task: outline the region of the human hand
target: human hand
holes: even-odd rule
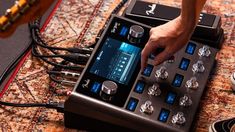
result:
[[[150,54],[156,52],[156,49],[161,48],[165,49],[160,53],[155,56],[154,60],[154,64],[155,66],[158,65],[168,59],[176,52],[180,49],[188,42],[195,27],[195,25],[193,25],[193,26],[182,21],[181,17],[180,16],[175,19],[167,23],[157,27],[152,28],[150,31],[150,37],[147,43],[142,51],[141,56],[141,68],[142,70],[146,67],[148,58]]]

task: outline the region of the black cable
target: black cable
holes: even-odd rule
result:
[[[41,103],[24,103],[26,104],[13,103],[0,101],[0,105],[8,106],[17,107],[43,107],[48,108],[55,109],[58,111],[56,112],[60,112],[63,113],[64,111],[64,103],[58,102]]]

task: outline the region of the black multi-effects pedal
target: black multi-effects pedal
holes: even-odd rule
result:
[[[98,42],[88,63],[77,83],[71,95],[65,102],[65,112],[64,117],[66,126],[76,128],[85,128],[89,130],[100,131],[100,130],[111,131],[125,130],[132,131],[160,131],[187,132],[191,130],[200,99],[206,86],[207,80],[214,63],[217,49],[208,46],[203,44],[191,41],[187,44],[170,59],[158,66],[153,65],[153,54],[149,57],[147,66],[142,73],[140,70],[140,64],[141,52],[149,37],[149,31],[151,27],[123,17],[113,16]]]

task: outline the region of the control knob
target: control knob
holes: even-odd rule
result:
[[[199,82],[198,84],[197,79],[196,77],[192,77],[191,79],[186,82],[185,87],[188,88],[196,90],[199,86]]]
[[[180,106],[187,107],[192,105],[192,101],[190,96],[186,95],[184,95],[184,96],[180,98],[179,104]]]
[[[100,96],[105,100],[111,101],[110,100],[112,99],[113,95],[115,95],[117,91],[118,87],[116,83],[112,81],[104,81],[101,88]]]
[[[199,61],[193,65],[192,71],[195,73],[200,73],[204,72],[205,68],[202,61]]]
[[[150,87],[149,86],[148,93],[149,95],[158,96],[161,94],[161,91],[158,84],[156,83],[154,84]]]
[[[142,38],[144,34],[144,30],[143,27],[142,27],[138,25],[134,25],[132,26],[131,26],[129,31],[128,40],[132,43],[140,43],[141,39]]]
[[[158,82],[159,78],[163,80],[167,79],[168,77],[168,72],[166,71],[166,67],[161,67],[160,69],[155,72],[155,76],[157,79]]]
[[[204,45],[203,47],[199,49],[198,55],[202,57],[209,57],[211,53],[209,46]]]

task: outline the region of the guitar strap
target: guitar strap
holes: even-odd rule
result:
[[[9,69],[15,61],[17,61],[18,58],[21,57],[21,59],[25,56],[24,55],[28,54],[30,47],[31,43],[31,39],[29,29],[28,24],[24,24],[20,26],[19,26],[13,35],[7,38],[3,38],[5,39],[0,38],[0,79],[4,79],[5,80],[0,80],[0,91],[2,91],[4,87],[10,78],[14,78],[14,76],[12,73],[8,75],[8,76],[6,79],[2,78],[6,69]],[[41,22],[43,24],[41,27],[45,26],[53,14],[53,12],[58,6],[61,2],[63,0],[58,0],[60,1],[55,1],[43,16]],[[3,5],[0,6],[9,6],[6,4],[10,4],[7,2],[1,2]],[[0,10],[4,10],[6,9],[1,9],[0,7]],[[21,60],[20,61],[19,59],[19,65]],[[15,71],[16,73],[19,71]]]

